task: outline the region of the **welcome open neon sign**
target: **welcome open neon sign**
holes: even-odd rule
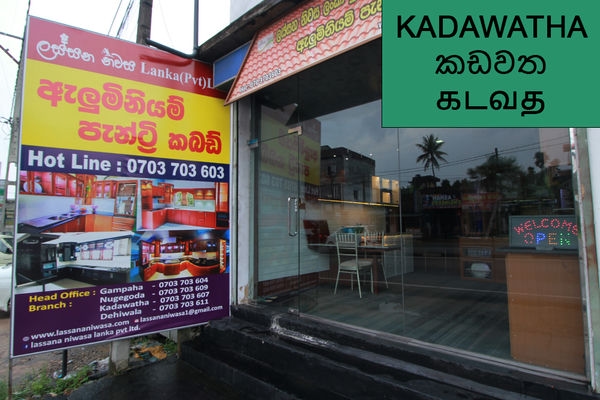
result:
[[[577,221],[574,215],[538,215],[534,216],[510,216],[510,227],[509,242],[511,247],[544,249],[542,250],[559,249],[576,250],[578,247],[578,228]]]

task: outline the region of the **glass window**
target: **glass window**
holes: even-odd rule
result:
[[[584,374],[583,323],[579,276],[577,223],[574,204],[569,131],[565,129],[435,128],[381,128],[381,100],[371,96],[382,88],[371,85],[371,77],[348,71],[377,69],[377,52],[371,57],[362,56],[320,66],[320,82],[308,78],[316,71],[308,71],[258,94],[256,166],[258,184],[256,190],[256,301],[358,326],[491,357]],[[339,233],[354,233],[361,261],[367,261],[366,266],[353,269],[339,255]],[[351,89],[348,83],[364,80]]]

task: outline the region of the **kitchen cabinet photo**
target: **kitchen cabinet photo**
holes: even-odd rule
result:
[[[85,183],[84,176],[80,174],[70,174],[58,172],[20,171],[19,184],[19,190],[20,194],[27,194],[55,196],[83,197],[85,188]]]
[[[30,235],[22,239],[18,244],[18,261],[15,278],[17,285],[27,283],[52,279],[57,275],[56,254],[56,247],[47,243],[52,240],[57,238],[58,235],[45,234],[41,235]]]
[[[28,171],[20,171],[19,190],[19,211],[18,232],[31,234],[81,232],[103,232],[134,231],[136,227],[139,193],[139,181],[135,179],[84,174],[72,174],[56,172]]]
[[[132,267],[136,265],[132,259],[132,233],[92,232],[90,233],[78,233],[27,235],[22,241],[18,250],[24,261],[18,264],[16,269],[17,277],[17,291],[50,290],[58,290],[98,285],[120,284],[138,280],[139,274],[132,274]]]
[[[137,181],[123,181],[116,183],[116,193],[114,214],[116,215],[131,216],[135,215],[136,207],[137,185]]]
[[[114,198],[115,196],[114,188],[116,183],[112,180],[104,180],[102,181],[98,181],[93,184],[94,192],[94,196],[97,198]]]
[[[220,231],[199,234],[193,231],[175,231],[167,236],[159,234],[144,237],[139,243],[139,262],[141,279],[145,281],[169,279],[173,278],[207,276],[226,272],[228,265],[227,242]]]
[[[186,229],[190,227],[196,227],[214,229],[226,229],[230,226],[228,222],[229,208],[228,183],[200,182],[161,182],[149,180],[140,181],[141,189],[141,228],[149,230],[178,229]]]

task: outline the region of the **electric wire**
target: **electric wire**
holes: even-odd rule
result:
[[[162,23],[162,26],[166,34],[167,40],[168,38],[168,43],[170,43],[174,46],[174,42],[172,39],[171,34],[168,28],[169,28],[169,24],[167,24],[167,22],[165,18],[165,13],[162,7],[162,2],[159,0],[157,3],[159,11],[158,15],[160,16],[160,19]]]
[[[130,1],[127,7],[124,15],[116,35],[117,38],[120,38],[126,25],[129,18],[129,15],[132,8],[134,4],[135,0],[130,0]]]
[[[115,23],[123,2],[123,0],[120,0],[116,11],[114,15],[107,33],[109,36]]]
[[[548,139],[538,142],[513,147],[505,149],[498,149],[498,154],[503,156],[528,151],[554,148],[565,145],[565,139],[559,136],[558,138]],[[450,167],[473,162],[479,160],[486,160],[495,154],[492,152],[488,152],[456,160],[452,160],[442,164],[441,167],[446,166]],[[399,169],[403,173],[409,173],[422,171],[424,167],[420,166],[418,167],[414,167],[403,169]],[[380,176],[398,174],[399,170],[398,169],[381,171]]]
[[[527,151],[542,151],[564,146],[566,143],[564,137],[557,137],[549,139],[545,139],[541,141],[497,150],[499,156],[506,156]],[[487,161],[490,157],[494,156],[495,152],[488,152],[456,160],[452,160],[448,162],[441,164],[439,171],[435,177],[452,182],[464,179],[466,175],[444,174],[444,167],[455,167],[464,164],[474,163],[478,161],[483,162]],[[396,178],[410,176],[423,171],[423,166],[417,166],[409,168],[378,171],[377,176],[384,178]],[[406,182],[410,183],[410,179]]]

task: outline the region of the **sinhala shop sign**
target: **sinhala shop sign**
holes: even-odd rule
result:
[[[30,17],[27,31],[21,119],[17,226],[18,240],[14,268],[11,356],[20,356],[197,325],[229,315],[229,186],[230,154],[229,107],[224,106],[224,93],[212,89],[212,66],[192,60],[183,59],[161,51],[36,18]]]

